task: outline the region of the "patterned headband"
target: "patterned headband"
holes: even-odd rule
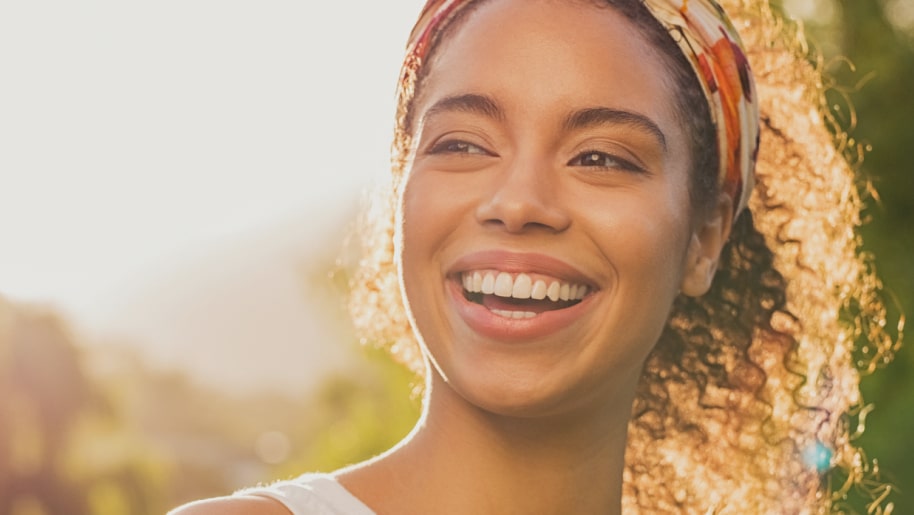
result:
[[[737,32],[720,6],[713,0],[641,0],[648,9],[669,31],[689,61],[701,85],[709,104],[712,120],[716,128],[719,153],[719,183],[723,192],[729,194],[734,201],[735,214],[739,214],[746,206],[754,184],[753,173],[758,149],[759,127],[758,106],[752,74]],[[415,84],[416,75],[442,22],[448,19],[471,0],[428,0],[410,37],[401,77],[401,88],[411,91]]]

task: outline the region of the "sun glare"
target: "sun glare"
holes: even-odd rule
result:
[[[4,7],[0,22],[0,65],[4,71],[0,94],[0,296],[52,304],[83,316],[105,317],[99,307],[127,288],[143,282],[151,270],[235,237],[309,212],[318,225],[327,214],[352,212],[360,190],[386,169],[397,67],[410,20],[419,7],[419,0],[386,3],[366,2],[356,18],[344,3],[177,1],[125,3],[103,1],[15,2]]]

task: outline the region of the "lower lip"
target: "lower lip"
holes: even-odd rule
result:
[[[448,283],[451,301],[457,312],[469,328],[482,336],[503,341],[524,341],[546,336],[566,328],[581,317],[591,302],[592,295],[588,295],[580,302],[567,308],[542,312],[531,318],[516,319],[506,318],[491,312],[488,308],[465,299],[463,287],[451,279]]]

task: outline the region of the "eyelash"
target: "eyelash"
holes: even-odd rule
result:
[[[480,155],[492,155],[492,153],[483,148],[478,145],[461,140],[443,140],[432,145],[427,151],[428,154],[457,154]]]
[[[614,155],[599,151],[593,150],[589,150],[579,154],[567,163],[570,166],[594,167],[604,169],[619,169],[631,172],[644,172],[643,168],[627,160]],[[596,157],[598,161],[593,161],[589,163],[584,160]],[[613,164],[606,164],[607,160]]]

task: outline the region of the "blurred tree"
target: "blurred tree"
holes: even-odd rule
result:
[[[151,370],[125,346],[78,347],[63,321],[51,312],[9,303],[0,298],[0,515],[153,515],[192,499],[224,494],[268,477],[270,466],[288,461],[289,455],[262,456],[256,442],[270,430],[310,442],[308,396],[296,391],[289,395],[263,393],[241,396],[204,388],[183,374]]]
[[[26,513],[75,515],[127,513],[145,514],[153,496],[149,489],[155,484],[147,480],[142,462],[132,459],[131,454],[107,455],[102,451],[111,451],[109,437],[118,433],[118,420],[111,406],[85,373],[79,353],[63,321],[51,313],[14,305],[0,298],[0,515],[17,515]]]
[[[71,482],[61,473],[57,460],[67,443],[68,432],[76,422],[79,413],[94,401],[89,384],[79,367],[75,349],[60,322],[52,316],[20,312],[4,301],[0,306],[3,321],[0,345],[4,359],[0,363],[0,433],[0,513],[13,513],[16,507],[31,505],[46,513],[72,513],[76,515],[88,513],[86,498],[80,495],[78,485]]]
[[[159,370],[150,367],[126,345],[94,345],[90,354],[94,379],[108,395],[121,417],[118,453],[130,452],[134,457],[134,476],[156,484],[156,497],[147,503],[152,513],[159,513],[190,500],[228,494],[239,488],[267,478],[274,461],[284,462],[287,456],[261,456],[257,443],[264,433],[297,434],[308,430],[307,396],[302,392],[275,393],[257,392],[242,394],[203,386],[184,373]],[[98,433],[103,429],[96,428],[91,432]]]

